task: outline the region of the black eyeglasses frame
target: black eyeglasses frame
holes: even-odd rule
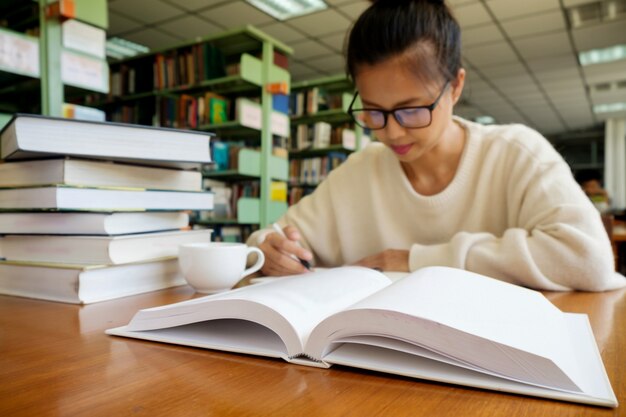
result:
[[[395,108],[391,110],[386,110],[375,108],[362,108],[354,109],[352,108],[359,94],[357,90],[348,108],[347,112],[359,126],[371,130],[380,130],[386,127],[389,114],[393,114],[394,118],[400,126],[409,129],[415,129],[426,128],[432,124],[432,113],[438,104],[444,93],[447,89],[451,81],[447,81],[444,85],[439,95],[432,104],[425,106],[411,106]],[[394,112],[404,110],[408,110],[411,109],[428,109],[430,116],[428,124],[419,127],[405,126]],[[372,128],[360,123],[353,113],[359,111],[375,111],[383,114],[384,119],[383,126],[376,128]]]

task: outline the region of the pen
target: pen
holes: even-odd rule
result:
[[[311,266],[309,262],[306,260],[299,258],[298,259],[295,255],[291,255],[291,257],[300,262],[306,269],[311,270]],[[277,232],[282,236],[286,238],[286,236],[283,230],[277,223],[273,223],[273,229]]]

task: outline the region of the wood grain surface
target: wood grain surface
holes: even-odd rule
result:
[[[196,296],[188,286],[84,306],[79,306],[4,296],[0,296],[0,416],[394,416],[626,416],[626,290],[603,293],[550,293],[546,295],[563,311],[588,313],[610,379],[621,406],[615,410],[454,386],[338,367],[326,370],[295,365],[278,360],[128,339],[104,335],[105,329],[126,324],[138,309],[185,300]]]

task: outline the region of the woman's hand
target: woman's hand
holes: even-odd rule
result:
[[[303,260],[310,261],[313,257],[311,252],[303,248],[297,243],[301,237],[299,232],[294,226],[286,226],[283,230],[285,236],[281,236],[279,233],[275,232],[268,234],[265,240],[259,247],[263,252],[265,256],[265,262],[261,270],[262,273],[267,276],[278,276],[300,274],[308,271],[294,256]]]
[[[388,249],[377,254],[368,256],[358,261],[354,265],[366,267],[383,271],[392,271],[409,272],[409,251],[407,250]]]

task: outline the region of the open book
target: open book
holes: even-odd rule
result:
[[[359,267],[343,267],[283,278],[218,294],[137,312],[127,326],[108,330],[109,334],[198,347],[281,358],[294,363],[322,367],[342,365],[418,378],[495,390],[612,407],[617,404],[586,315],[561,312],[540,293],[462,270],[440,267],[425,268],[393,282],[383,274],[373,270]]]

